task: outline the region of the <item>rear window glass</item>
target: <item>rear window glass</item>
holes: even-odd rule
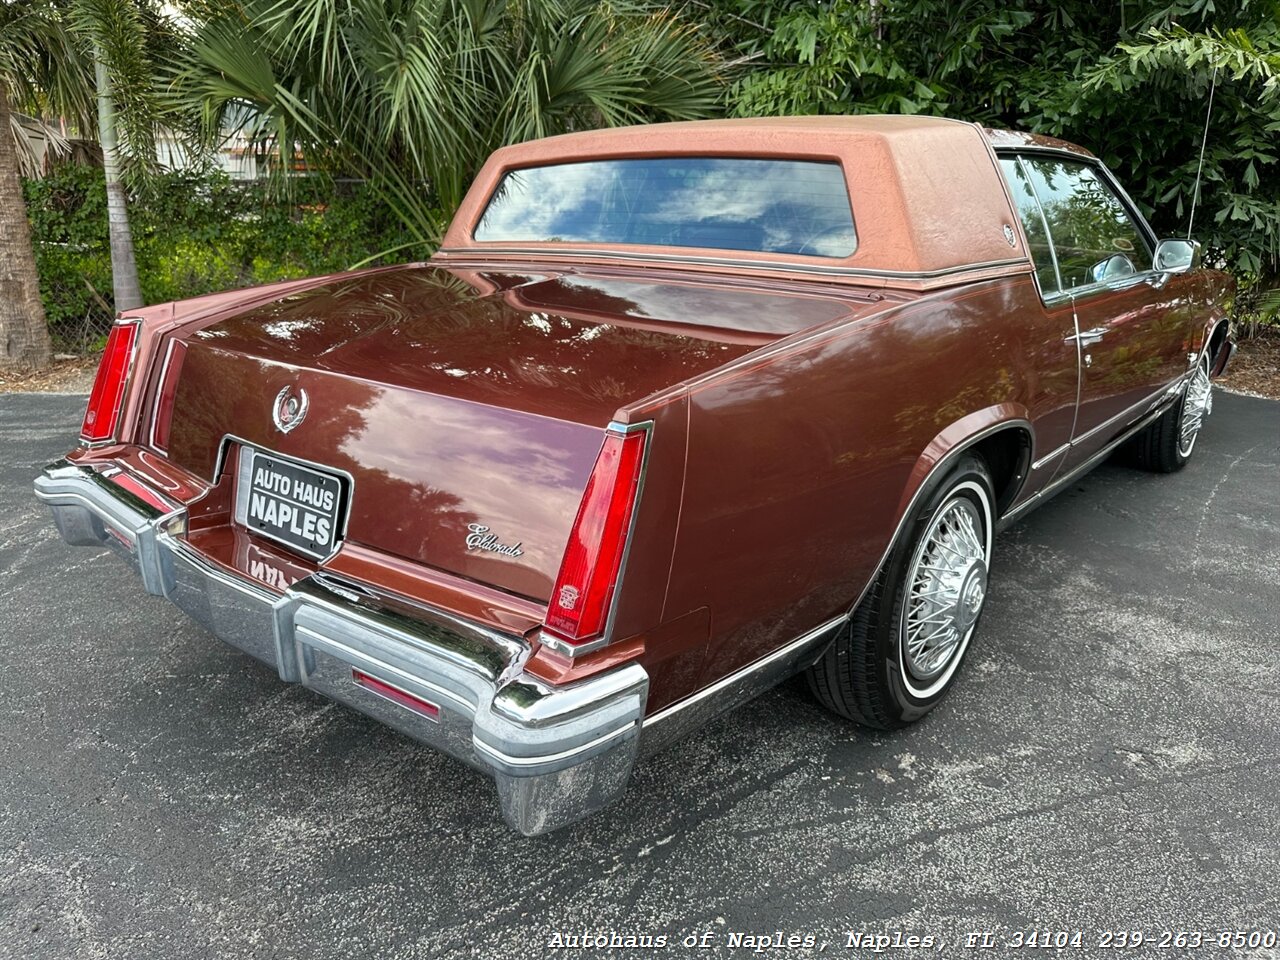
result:
[[[478,242],[567,242],[678,246],[844,258],[854,253],[856,239],[847,188],[840,164],[827,162],[734,158],[680,157],[606,160],[536,167],[508,172],[499,183],[473,235]]]

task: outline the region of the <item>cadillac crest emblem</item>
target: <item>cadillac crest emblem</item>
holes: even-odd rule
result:
[[[283,433],[287,433],[300,425],[307,413],[309,406],[309,398],[305,389],[291,385],[282,389],[276,396],[272,410],[273,424]]]

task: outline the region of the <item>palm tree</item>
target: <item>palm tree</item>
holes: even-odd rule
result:
[[[154,163],[154,135],[157,113],[151,47],[174,36],[153,0],[0,0],[0,365],[43,366],[50,360],[50,343],[38,291],[38,279],[20,187],[18,157],[10,131],[12,109],[17,105],[37,115],[61,115],[84,132],[98,131],[104,157],[115,309],[130,310],[142,304],[130,230],[123,178],[126,160],[142,171]]]
[[[153,60],[154,48],[169,45],[179,37],[161,11],[158,0],[65,0],[74,34],[91,65],[98,136],[103,154],[115,310],[129,310],[143,305],[129,222],[124,179],[126,162],[142,177],[155,163],[155,133],[160,114],[155,86],[157,73]]]
[[[199,26],[171,84],[178,110],[195,120],[209,144],[233,128],[245,130],[275,163],[277,173],[288,172],[297,150],[310,165],[331,173],[368,179],[405,226],[408,247],[434,243],[487,154],[500,145],[563,131],[655,119],[694,119],[714,113],[720,85],[715,56],[696,29],[668,10],[643,2],[582,0],[230,0],[223,13]]]
[[[47,11],[33,6],[0,3],[0,366],[42,367],[50,361],[51,347],[39,290],[39,283],[19,175],[19,156],[16,148],[14,103],[28,108],[54,104],[69,115],[84,114],[88,105],[82,94],[87,88],[58,67],[75,61],[73,44],[59,22],[44,15]]]
[[[18,160],[15,141],[10,129],[11,120],[8,94],[4,82],[0,79],[0,366],[46,366],[50,360],[51,348],[39,291],[39,284],[18,171]]]

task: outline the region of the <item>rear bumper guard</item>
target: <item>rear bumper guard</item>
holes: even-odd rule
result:
[[[572,685],[554,687],[522,672],[530,648],[525,640],[318,571],[279,594],[209,560],[185,541],[186,510],[157,493],[152,503],[111,480],[119,468],[81,465],[62,460],[49,465],[35,480],[35,495],[51,508],[58,531],[69,544],[110,547],[135,569],[149,593],[168,598],[216,636],[275,668],[283,680],[302,684],[478,768],[495,780],[504,817],[519,832],[532,835],[556,829],[589,815],[622,795],[636,755],[649,680],[644,668],[633,663]]]

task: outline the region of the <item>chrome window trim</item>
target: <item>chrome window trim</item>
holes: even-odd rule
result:
[[[1041,201],[1030,177],[1024,157],[1014,154],[1013,157],[1027,185],[1030,189],[1043,228],[1048,245],[1055,278],[1057,282],[1057,289],[1047,296],[1039,283],[1039,270],[1036,271],[1037,286],[1040,287],[1042,302],[1048,303],[1051,296],[1055,301],[1071,296],[1063,288],[1061,273],[1055,245]],[[1026,243],[1027,254],[1034,266],[1034,259],[1031,255],[1030,244]],[[1017,209],[1015,201],[1015,214]]]
[[[154,451],[167,456],[167,450],[157,444],[155,437],[158,421],[160,395],[163,390],[170,366],[178,341],[172,337],[168,340],[164,360],[161,367],[159,378],[156,384],[155,394],[152,399],[150,425],[148,436],[148,444]]]
[[[1156,235],[1131,198],[1101,159],[1094,156],[1090,156],[1059,148],[1031,145],[1029,146],[999,146],[994,148],[997,156],[1015,155],[1020,156],[1040,156],[1073,161],[1096,167],[1116,193],[1143,233],[1152,252],[1157,241]]]
[[[775,272],[795,272],[823,276],[915,280],[943,278],[979,270],[1018,265],[1033,266],[1027,257],[1020,257],[960,265],[929,271],[903,271],[819,265],[787,260],[746,260],[724,257],[606,250],[587,247],[568,247],[549,249],[544,246],[484,246],[440,248],[436,255],[446,259],[450,258],[482,260],[491,255],[520,257],[529,259],[582,258],[719,266]],[[780,258],[792,255],[771,255]]]
[[[1154,279],[1164,275],[1155,271],[1142,271],[1124,277],[1106,281],[1101,281],[1073,288],[1069,293],[1073,301],[1079,302],[1106,293],[1123,292],[1143,284],[1151,284]]]
[[[799,254],[791,252],[756,250],[740,251],[772,256],[795,257],[809,257],[839,261],[851,259],[862,245],[853,202],[852,184],[849,171],[839,157],[822,158],[784,154],[761,156],[749,156],[729,154],[706,154],[677,152],[672,154],[650,155],[642,154],[590,157],[573,160],[562,160],[528,164],[503,168],[481,211],[469,228],[469,239],[474,243],[516,244],[548,242],[526,239],[522,240],[480,241],[475,235],[508,176],[520,171],[624,160],[754,160],[820,164],[838,168],[844,189],[850,227],[853,234],[853,247],[849,252],[838,257],[827,257],[817,254]],[[689,249],[733,249],[729,248],[690,246]]]
[[[631,424],[626,424],[615,421],[610,422],[605,432],[623,436],[637,432],[645,432],[644,446],[639,477],[620,564],[603,631],[600,637],[587,643],[574,644],[556,635],[550,627],[543,626],[539,632],[540,643],[556,652],[572,659],[600,649],[613,642],[615,629],[617,609],[622,590],[642,501],[652,447],[652,434],[654,421],[648,420]],[[555,601],[553,596],[548,598],[548,607]]]
[[[1064,289],[1056,253],[1056,243],[1044,220],[1060,291],[1047,298],[1041,289],[1042,302],[1047,306],[1068,298],[1074,301],[1134,286],[1141,282],[1152,283],[1154,279],[1165,275],[1154,269],[1154,251],[1159,242],[1155,233],[1132,199],[1107,167],[1100,159],[1057,148],[1045,147],[995,147],[996,157],[1015,157],[1026,173],[1024,157],[1039,156],[1054,159],[1071,161],[1093,168],[1103,183],[1111,190],[1135,225],[1146,246],[1153,265],[1151,269],[1140,271],[1125,277]],[[1043,219],[1043,206],[1032,182],[1030,183]]]
[[[1079,328],[1074,302],[1070,292],[1062,290],[1061,275],[1055,248],[1041,202],[1027,173],[1026,167],[1020,155],[1011,151],[995,151],[997,170],[1015,219],[1018,224],[1017,228],[1028,262],[1032,267],[1031,277],[1041,303],[1048,310],[1058,311],[1069,307],[1075,337],[1078,338]],[[1046,293],[1040,279],[1040,272],[1031,253],[1030,245],[1013,191],[1013,185],[1009,183],[998,161],[1005,157],[1013,158],[1028,186],[1046,236],[1058,290]],[[1073,434],[1082,391],[1082,353],[1076,338],[1077,379],[1075,407],[1072,428]],[[1070,444],[1064,445],[1039,460],[1030,463],[1030,469],[1034,470],[1051,460]]]

